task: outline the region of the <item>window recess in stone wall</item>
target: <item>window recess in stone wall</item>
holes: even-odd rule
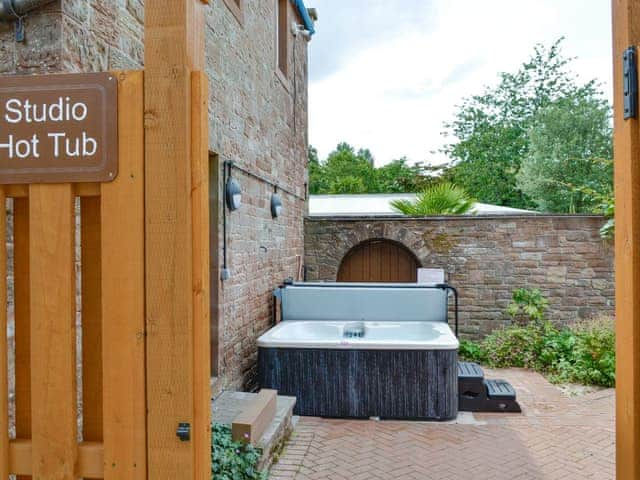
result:
[[[231,12],[240,24],[244,24],[244,8],[243,4],[245,0],[223,0],[223,2]]]
[[[289,47],[289,0],[276,0],[277,4],[277,43],[276,47],[277,61],[277,73],[280,73],[284,79],[288,79],[289,75],[288,53]]]

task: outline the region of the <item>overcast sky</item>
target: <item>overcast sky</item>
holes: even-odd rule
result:
[[[440,163],[444,158],[430,153],[443,145],[442,124],[453,117],[455,107],[464,96],[482,92],[484,85],[496,83],[497,72],[514,70],[528,57],[536,43],[550,43],[562,36],[566,37],[565,54],[578,57],[573,68],[585,80],[598,77],[610,98],[612,74],[610,0],[306,0],[307,7],[317,7],[319,14],[317,30],[310,47],[310,143],[317,147],[322,159],[341,141],[371,149],[378,165],[403,156],[413,161]]]

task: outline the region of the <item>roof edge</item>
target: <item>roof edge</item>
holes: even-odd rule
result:
[[[370,222],[401,221],[405,222],[410,221],[438,221],[449,220],[453,221],[484,220],[512,220],[519,219],[526,220],[565,219],[596,219],[603,220],[607,218],[603,215],[591,214],[537,214],[492,214],[470,215],[422,216],[416,217],[400,215],[374,216],[315,215],[305,215],[304,219],[307,221],[336,221],[355,222],[359,221]]]

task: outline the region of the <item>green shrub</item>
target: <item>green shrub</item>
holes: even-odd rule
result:
[[[548,300],[544,297],[539,289],[530,289],[520,288],[513,291],[512,296],[512,302],[507,309],[507,313],[515,320],[519,320],[526,325],[529,321],[538,322],[542,322],[546,311],[548,307]]]
[[[260,450],[252,446],[233,441],[231,429],[228,425],[214,424],[212,430],[212,480],[263,480],[267,478],[267,473],[257,471],[256,466],[261,456]]]
[[[542,365],[538,361],[538,353],[541,351],[543,342],[543,329],[539,326],[532,324],[528,326],[514,326],[499,330],[488,336],[482,344],[483,354],[486,359],[486,363],[492,367],[507,367],[511,366],[515,367],[540,369]]]
[[[398,212],[410,216],[453,215],[461,215],[473,213],[474,202],[468,195],[464,189],[448,182],[431,185],[425,190],[417,194],[415,201],[403,200],[395,200],[390,202],[393,209]]]
[[[458,353],[460,358],[467,361],[472,361],[480,363],[486,363],[486,358],[484,355],[484,351],[481,345],[475,342],[469,340],[465,340],[461,339],[460,342],[459,349]]]
[[[534,323],[524,326],[514,326],[499,330],[488,336],[482,344],[482,349],[488,365],[494,367],[518,367],[529,368],[544,372],[553,371],[557,365],[571,354],[574,342],[573,336],[569,330],[559,330],[547,320],[540,323]]]
[[[615,386],[615,334],[613,321],[609,319],[600,319],[595,321],[580,323],[571,329],[574,335],[575,343],[570,361],[561,362],[558,366],[557,377],[559,381],[567,381],[591,385],[599,385],[609,387]]]
[[[548,321],[533,322],[527,325],[516,325],[495,331],[481,342],[461,341],[460,356],[466,359],[479,362],[493,368],[520,367],[533,369],[548,374],[551,380],[557,382],[568,382],[611,387],[615,386],[615,334],[612,320],[600,319],[581,323],[569,328],[558,328]]]

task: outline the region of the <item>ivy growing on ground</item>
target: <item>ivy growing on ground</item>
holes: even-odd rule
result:
[[[214,423],[212,430],[212,459],[211,480],[266,480],[268,476],[266,472],[259,472],[256,467],[261,457],[261,451],[251,445],[233,441],[231,429],[228,425]]]
[[[461,341],[460,356],[468,360],[475,361],[494,368],[516,367],[529,368],[545,373],[551,381],[559,383],[566,382],[609,387],[615,386],[615,336],[613,319],[604,318],[580,322],[570,327],[557,327],[544,316],[546,301],[539,292],[516,290],[514,294],[514,302],[509,308],[509,313],[528,317],[528,321],[519,323],[494,332],[479,343],[466,340]]]

